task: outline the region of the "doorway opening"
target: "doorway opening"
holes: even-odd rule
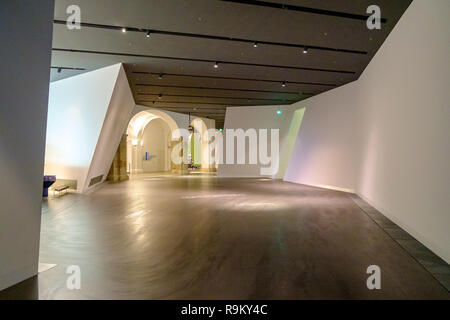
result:
[[[127,152],[126,168],[128,174],[175,172],[179,171],[180,168],[171,161],[171,154],[172,148],[177,141],[172,141],[172,132],[178,129],[176,122],[167,114],[161,111],[155,110],[143,111],[137,114],[131,119],[127,128],[126,146]]]
[[[208,146],[209,142],[208,131],[207,125],[205,123],[201,118],[196,118],[190,122],[190,133],[188,141],[188,169],[190,173],[203,172],[214,172],[216,167],[211,164],[211,159]]]

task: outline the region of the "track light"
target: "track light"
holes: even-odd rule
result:
[[[127,29],[126,28],[122,28],[122,32],[125,33],[126,33]]]
[[[283,82],[282,85],[282,87],[285,87],[286,86],[286,82]]]
[[[159,94],[158,97],[158,99],[162,99],[162,94]]]
[[[303,52],[305,55],[308,51],[308,47],[304,47]]]
[[[62,68],[58,68],[57,71],[59,73],[63,72],[62,71]]]
[[[254,42],[253,47],[256,48],[258,47],[258,43],[256,42]]]
[[[158,76],[158,80],[159,78],[160,80],[163,78],[163,74],[159,74]]]
[[[218,68],[219,66],[218,62],[215,62],[214,67],[214,68]]]
[[[150,35],[151,33],[149,29],[146,34],[146,37],[149,38],[150,38]]]

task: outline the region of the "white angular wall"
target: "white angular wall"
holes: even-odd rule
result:
[[[50,88],[47,128],[47,136],[45,160],[45,174],[56,175],[58,179],[77,180],[77,192],[85,192],[96,185],[89,186],[91,179],[98,176],[103,175],[102,182],[106,179],[113,158],[121,137],[124,132],[135,104],[122,64],[118,64],[51,83]]]
[[[305,184],[351,192],[356,192],[358,160],[359,155],[357,126],[358,122],[357,115],[359,99],[358,81],[346,85],[294,104],[298,107],[302,107],[306,109],[292,156],[285,175],[285,180]]]
[[[226,133],[226,129],[242,129],[245,131],[248,129],[254,129],[258,132],[259,129],[267,129],[268,135],[267,139],[268,145],[268,154],[271,155],[271,139],[270,137],[271,129],[279,129],[279,157],[273,159],[276,163],[276,173],[271,175],[261,175],[261,169],[269,166],[260,163],[259,158],[257,164],[249,164],[248,147],[248,138],[246,141],[246,164],[230,164],[225,163],[218,166],[218,177],[270,177],[272,176],[282,178],[278,173],[279,164],[282,163],[282,171],[284,171],[285,163],[290,156],[290,145],[288,137],[294,116],[294,112],[301,107],[293,106],[265,106],[233,107],[227,108],[223,134],[224,147],[223,154],[224,163],[226,160],[226,144],[228,143]],[[281,110],[283,114],[277,115],[277,110]],[[235,140],[235,158],[237,153]]]
[[[43,182],[42,178],[44,159],[45,131],[47,113],[52,37],[54,0],[31,1],[14,0],[12,1],[0,1],[0,37],[2,45],[0,51],[0,67],[2,79],[0,83],[0,168],[1,185],[0,190],[0,290],[37,274],[38,266],[42,195]]]
[[[285,179],[293,182],[354,190],[385,215],[395,222],[444,259],[450,263],[450,106],[450,63],[450,43],[448,38],[450,6],[449,0],[414,0],[359,79],[355,82],[296,104],[307,108]]]

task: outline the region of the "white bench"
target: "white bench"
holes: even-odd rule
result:
[[[59,186],[52,188],[54,193],[56,193],[57,191],[58,197],[62,195],[60,194],[65,191],[66,192],[68,191],[69,187],[68,185],[61,185],[63,186]]]

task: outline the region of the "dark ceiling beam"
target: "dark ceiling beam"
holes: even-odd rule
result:
[[[139,100],[142,102],[151,102],[168,103],[179,104],[183,104],[188,105],[186,104],[191,104],[198,105],[196,104],[211,105],[230,106],[242,106],[242,104],[236,104],[222,103],[196,102],[188,102],[170,101],[161,100],[155,99],[157,100]]]
[[[216,117],[224,116],[226,112],[226,110],[211,110],[191,109],[183,109],[173,108],[166,106],[146,106],[149,107],[159,109],[163,109],[169,111],[177,112],[182,113],[189,113],[194,112],[212,115],[218,116]]]
[[[300,95],[302,94],[298,92],[278,91],[273,91],[261,90],[249,89],[229,88],[209,87],[191,86],[169,85],[148,84],[140,83],[136,83],[135,86],[144,86],[153,87],[174,88],[182,88],[195,89],[214,90],[235,91],[256,92],[268,93],[281,94],[291,94]]]
[[[356,20],[363,21],[367,21],[369,16],[335,11],[320,9],[306,7],[288,4],[268,2],[267,1],[251,0],[221,0],[221,1],[248,5],[265,7],[300,12],[314,14],[323,15]],[[388,19],[384,18],[380,18],[381,23],[386,23]]]
[[[82,22],[80,24],[81,27],[105,29],[112,30],[116,30],[120,31],[125,28],[127,32],[138,32],[163,35],[172,36],[195,38],[214,40],[237,42],[252,44],[257,43],[260,45],[265,45],[296,48],[301,49],[306,48],[314,50],[329,51],[345,53],[358,54],[367,55],[367,51],[338,48],[316,46],[307,44],[272,42],[274,41],[266,41],[255,39],[247,39],[228,37],[209,35],[178,32],[159,30],[148,28],[145,29],[141,28],[122,26],[107,25]],[[54,20],[54,24],[64,25],[68,22],[64,20]]]
[[[249,78],[224,77],[220,76],[210,76],[186,74],[162,73],[153,72],[137,71],[132,71],[133,74],[156,75],[166,77],[164,76],[181,77],[207,78],[211,79],[232,80],[253,81],[257,82],[276,83],[281,83],[285,82],[285,83],[310,85],[329,86],[337,86],[337,84],[326,83],[308,82],[304,82],[284,80],[273,80]]]
[[[294,103],[298,100],[282,99],[272,99],[264,98],[244,97],[233,97],[215,96],[195,95],[187,95],[167,94],[163,94],[164,97],[190,97],[201,98],[222,99],[245,100],[271,101],[273,102],[280,101],[290,102]],[[158,94],[156,93],[136,93],[139,95],[154,96],[158,96]],[[309,93],[302,93],[305,94],[311,94]]]
[[[139,54],[126,53],[112,52],[100,51],[88,50],[84,50],[61,48],[52,48],[53,51],[76,53],[94,54],[101,55],[123,56],[132,57],[146,58],[161,59],[181,61],[202,62],[214,64],[214,63],[218,63],[220,69],[220,65],[234,65],[247,66],[258,67],[273,68],[286,69],[301,70],[323,72],[337,73],[348,74],[355,74],[354,71],[341,70],[329,69],[313,68],[292,66],[282,65],[276,65],[260,64],[244,62],[238,62],[215,60],[203,59],[187,58],[177,57],[159,56]]]
[[[154,106],[142,105],[149,108],[160,109],[168,111],[176,112],[181,113],[188,114],[190,113],[191,115],[196,114],[201,114],[216,118],[218,120],[223,122],[226,110],[217,110],[223,112],[203,112],[200,110],[191,110],[193,109],[187,110],[181,110],[178,108],[169,107],[165,106]]]

